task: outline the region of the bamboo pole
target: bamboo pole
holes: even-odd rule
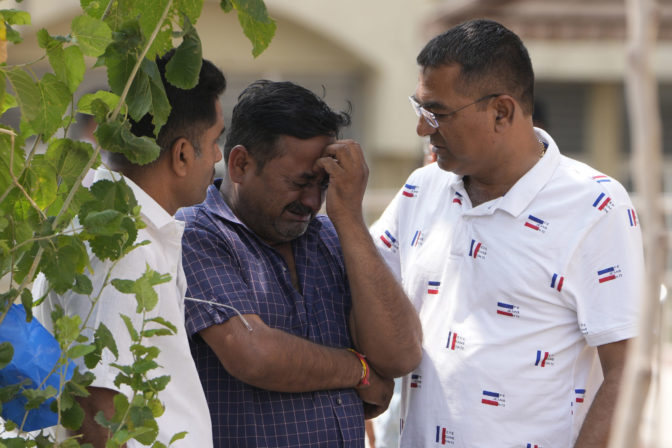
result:
[[[651,380],[653,361],[659,339],[659,316],[661,312],[660,289],[665,269],[667,241],[662,204],[662,139],[656,79],[652,67],[652,54],[655,48],[658,25],[658,12],[656,0],[626,0],[626,20],[628,31],[626,82],[626,95],[631,134],[631,145],[633,152],[633,174],[634,184],[640,200],[638,210],[642,227],[645,252],[646,272],[642,298],[638,337],[629,345],[627,362],[612,424],[609,448],[632,448],[638,446],[641,419]]]

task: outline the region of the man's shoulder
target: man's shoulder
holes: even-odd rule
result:
[[[629,205],[631,201],[628,193],[624,186],[616,179],[600,171],[585,163],[566,156],[562,156],[561,162],[553,180],[560,186],[572,190],[581,197],[586,196],[587,200],[596,199],[608,200],[617,205]]]

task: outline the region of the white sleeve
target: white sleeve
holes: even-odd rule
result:
[[[586,232],[569,263],[567,277],[573,285],[573,294],[580,328],[589,346],[597,346],[630,338],[636,336],[638,313],[644,278],[644,267],[642,238],[637,216],[631,204],[627,201],[611,209]]]

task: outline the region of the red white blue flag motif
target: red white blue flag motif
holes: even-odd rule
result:
[[[439,281],[428,281],[428,288],[427,293],[430,294],[437,294],[439,293],[439,289],[440,283]]]
[[[637,225],[637,217],[634,209],[627,209],[628,216],[629,222],[631,227],[636,227]]]
[[[402,193],[403,196],[408,197],[416,197],[419,191],[419,190],[418,186],[409,184],[405,184]]]
[[[600,194],[594,202],[592,206],[596,208],[601,211],[607,209],[608,211],[608,208],[607,208],[611,201],[610,197],[607,197],[605,193],[600,193]]]
[[[551,287],[556,289],[561,292],[564,281],[564,277],[560,276],[556,273],[554,273],[552,279],[550,286]]]
[[[620,270],[615,266],[610,267],[597,271],[598,279],[598,283],[604,283],[616,279],[620,274]]]
[[[608,176],[601,174],[603,175],[597,175],[592,177],[592,179],[599,183],[611,182],[611,180]]]

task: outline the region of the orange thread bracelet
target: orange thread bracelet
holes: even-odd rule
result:
[[[360,361],[362,365],[362,374],[359,382],[356,387],[369,386],[370,384],[369,377],[370,379],[370,370],[367,362],[364,355],[349,347],[348,350],[355,354]]]

